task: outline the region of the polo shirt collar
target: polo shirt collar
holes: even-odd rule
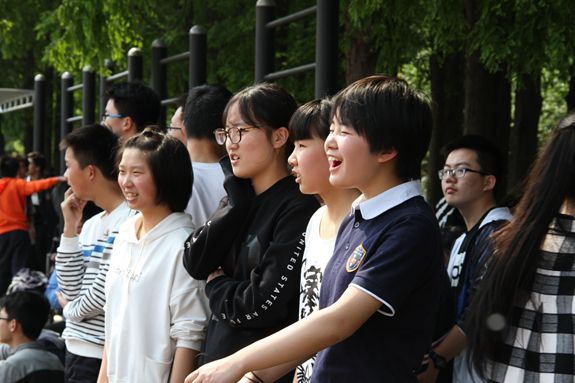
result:
[[[360,210],[363,219],[368,220],[374,218],[413,197],[422,195],[422,189],[421,180],[417,180],[409,181],[392,188],[366,201],[363,194],[352,203],[352,215],[356,210]]]

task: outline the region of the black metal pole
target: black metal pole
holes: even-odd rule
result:
[[[82,100],[82,125],[84,126],[92,124],[96,122],[95,112],[96,108],[95,101],[95,82],[96,78],[95,73],[91,70],[91,66],[88,65],[83,68],[83,77]]]
[[[133,82],[137,80],[143,81],[143,58],[142,53],[140,49],[134,47],[129,50],[128,55],[128,82]]]
[[[42,148],[44,143],[44,135],[46,116],[46,95],[45,97],[46,80],[43,74],[36,75],[34,80],[35,84],[34,107],[34,121],[33,144],[33,151],[42,152]]]
[[[189,32],[189,50],[190,54],[189,61],[189,90],[196,86],[206,84],[207,80],[207,36],[206,29],[200,25],[194,25]]]
[[[99,80],[100,94],[99,111],[98,122],[100,122],[101,116],[105,113],[105,109],[108,99],[106,94],[107,86],[107,76],[100,76]],[[113,73],[114,65],[113,61],[109,59],[106,59],[103,65]]]
[[[339,5],[339,0],[317,0],[316,52],[315,98],[321,98],[327,95],[333,95],[337,90],[338,46]]]
[[[167,57],[167,46],[165,42],[159,39],[153,41],[152,46],[151,75],[152,88],[158,92],[161,100],[165,100],[167,97],[167,66],[161,64],[161,60]],[[166,121],[166,107],[162,105],[158,123],[164,125]]]
[[[61,78],[61,132],[60,136],[62,140],[66,135],[72,131],[73,125],[72,123],[67,122],[67,119],[73,116],[73,93],[67,90],[69,87],[73,86],[74,81],[73,77],[69,72],[65,72]],[[64,174],[66,168],[64,156],[65,156],[65,152],[62,151],[60,154],[60,174]]]
[[[255,74],[255,82],[260,83],[264,81],[265,74],[266,75],[274,72],[275,62],[275,29],[268,29],[265,25],[275,19],[276,6],[274,0],[258,0],[256,4],[256,41]]]

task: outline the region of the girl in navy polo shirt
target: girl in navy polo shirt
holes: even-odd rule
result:
[[[444,272],[441,238],[434,213],[421,196],[421,162],[427,151],[431,135],[431,111],[424,97],[409,87],[402,79],[374,76],[357,81],[335,97],[331,117],[332,123],[325,147],[330,165],[330,182],[338,188],[357,188],[364,194],[352,204],[352,213],[344,219],[337,235],[334,253],[325,270],[320,295],[320,311],[295,324],[225,359],[201,368],[188,376],[185,382],[235,382],[243,378],[243,382],[264,382],[256,371],[284,364],[299,364],[319,350],[311,382],[417,382],[416,372],[431,340]]]

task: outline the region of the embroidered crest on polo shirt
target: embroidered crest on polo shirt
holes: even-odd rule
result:
[[[358,269],[366,253],[365,248],[364,250],[363,245],[359,245],[353,252],[348,259],[346,265],[346,269],[349,273],[354,272]]]

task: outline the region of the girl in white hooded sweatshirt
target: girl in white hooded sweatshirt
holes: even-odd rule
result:
[[[116,239],[106,283],[106,317],[105,328],[106,342],[103,361],[98,382],[181,382],[195,367],[194,361],[204,339],[209,307],[204,290],[206,282],[193,279],[182,266],[183,244],[194,228],[191,217],[183,212],[190,198],[192,187],[192,171],[187,150],[182,143],[151,128],[147,129],[126,141],[119,154],[119,174],[118,181],[130,208],[141,213],[123,224]]]

